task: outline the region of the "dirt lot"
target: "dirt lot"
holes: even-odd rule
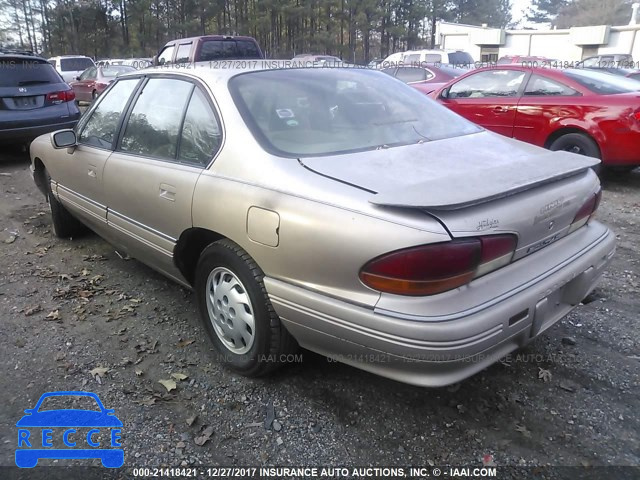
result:
[[[109,245],[95,235],[64,241],[52,236],[48,206],[29,176],[27,154],[1,149],[0,162],[0,362],[4,367],[0,379],[0,465],[14,465],[17,420],[48,390],[85,390],[97,393],[107,408],[113,408],[124,425],[125,466],[236,465],[484,465],[542,465],[581,466],[640,465],[640,379],[638,374],[640,363],[640,170],[604,181],[605,195],[598,215],[618,234],[618,252],[590,303],[581,306],[530,346],[459,385],[442,389],[423,389],[392,382],[303,351],[301,359],[270,378],[254,380],[236,376],[215,364],[203,331],[198,323],[192,294],[134,260],[124,259]],[[174,380],[178,387],[168,392],[159,380]]]

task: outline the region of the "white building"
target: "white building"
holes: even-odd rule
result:
[[[611,26],[605,25],[585,27],[574,27],[567,29],[541,30],[509,30],[443,22],[439,22],[436,33],[436,41],[441,49],[463,50],[469,52],[476,61],[490,62],[507,55],[542,56],[563,61],[577,62],[587,57],[600,54],[632,54],[635,60],[640,60],[640,25],[635,24],[638,5],[634,4],[632,19],[628,26]]]

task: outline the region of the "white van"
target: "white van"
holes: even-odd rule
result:
[[[467,52],[460,50],[435,50],[423,49],[421,50],[412,50],[404,52],[397,52],[387,57],[384,61],[389,64],[395,63],[416,64],[420,63],[427,64],[439,64],[460,65],[473,66],[474,61],[471,55]]]
[[[49,58],[48,61],[62,77],[66,83],[74,81],[79,76],[87,69],[95,66],[93,60],[89,57],[77,55],[69,55],[67,56],[60,56]]]

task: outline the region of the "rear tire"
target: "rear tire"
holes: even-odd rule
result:
[[[601,156],[599,148],[595,141],[586,135],[578,133],[570,133],[561,136],[551,143],[549,149],[553,151],[567,151],[599,159],[601,159]],[[597,175],[601,175],[602,171],[602,162],[592,168]]]
[[[600,159],[600,151],[598,146],[594,140],[584,134],[576,133],[572,133],[570,134],[566,134],[561,136],[552,142],[549,149],[553,151],[566,151]]]
[[[68,210],[56,199],[51,190],[50,175],[49,177],[48,171],[45,176],[47,182],[46,185],[47,199],[50,206],[54,234],[59,238],[71,238],[79,236],[87,232],[87,227],[85,226],[68,212]]]
[[[239,374],[251,377],[264,375],[273,371],[282,365],[286,359],[286,354],[295,352],[297,344],[281,323],[269,300],[263,281],[264,273],[246,251],[228,239],[223,239],[208,246],[201,254],[196,268],[195,279],[195,292],[201,320],[210,339],[218,353],[219,362]]]

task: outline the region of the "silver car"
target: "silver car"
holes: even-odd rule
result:
[[[30,145],[34,181],[49,200],[56,235],[74,237],[86,226],[136,258],[195,291],[202,322],[223,363],[241,375],[263,375],[283,363],[298,345],[347,364],[404,382],[424,386],[444,386],[471,376],[539,335],[573,309],[592,290],[615,251],[615,237],[607,227],[592,218],[600,200],[600,183],[591,168],[599,161],[567,152],[552,152],[485,131],[388,75],[367,69],[273,69],[257,67],[249,70],[215,70],[203,67],[149,70],[119,77],[81,119],[76,128],[40,137]]]

